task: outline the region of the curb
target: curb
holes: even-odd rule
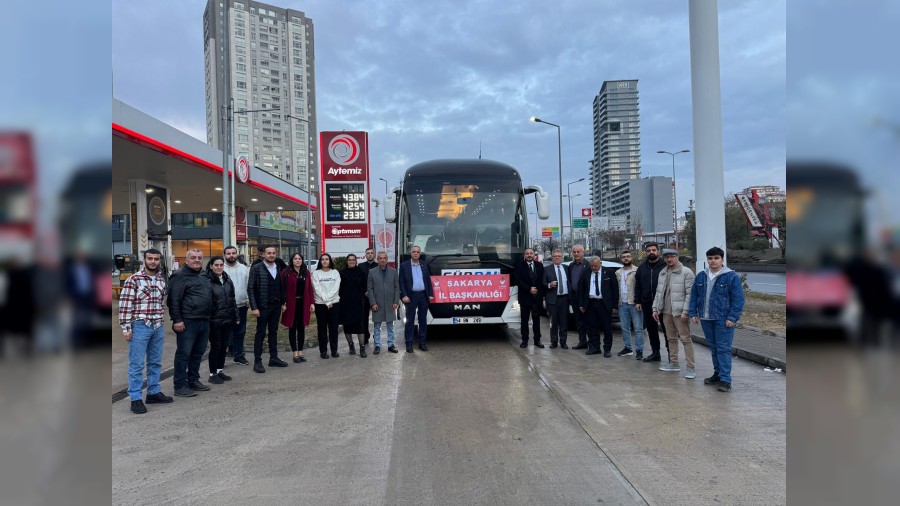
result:
[[[748,330],[760,333],[771,336],[785,338],[786,340],[786,334],[768,330],[752,326],[740,324],[737,328],[745,329]]]
[[[780,368],[783,372],[787,371],[786,363],[778,359],[770,357],[766,357],[757,353],[739,348],[733,346],[732,351],[732,355],[772,368]],[[709,346],[704,336],[695,334],[692,333],[692,340],[697,343],[709,348]],[[775,332],[768,332],[769,335],[777,335]],[[745,327],[743,328],[751,329],[751,327]]]

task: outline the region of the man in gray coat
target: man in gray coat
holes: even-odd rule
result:
[[[400,301],[399,276],[397,270],[388,266],[388,257],[386,251],[378,251],[377,257],[378,266],[368,271],[367,290],[373,324],[374,354],[379,354],[381,345],[380,335],[382,322],[386,323],[388,351],[392,353],[397,353],[394,337],[394,323],[397,319],[397,311]]]

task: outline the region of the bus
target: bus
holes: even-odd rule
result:
[[[435,160],[416,164],[407,169],[401,186],[393,189],[385,198],[386,221],[397,224],[395,261],[399,264],[409,259],[412,246],[420,246],[422,253],[421,259],[429,269],[435,291],[435,301],[429,305],[428,325],[495,324],[518,323],[520,317],[514,267],[524,256],[524,251],[530,244],[526,196],[534,193],[538,219],[549,218],[549,197],[540,186],[523,186],[519,171],[507,164],[483,159],[470,160]]]
[[[847,338],[854,338],[858,331],[861,307],[846,273],[847,266],[862,255],[866,245],[865,192],[856,174],[848,168],[830,163],[802,162],[789,161],[786,172],[787,194],[786,216],[793,246],[786,249],[786,258],[788,262],[786,309],[788,330],[793,332],[807,330],[839,330]]]

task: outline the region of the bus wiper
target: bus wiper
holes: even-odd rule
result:
[[[429,255],[427,265],[430,269],[430,265],[436,258],[445,257],[453,257],[457,258],[479,256],[476,254],[470,254],[466,255],[459,253],[453,253],[451,254],[447,254]],[[496,264],[510,269],[514,269],[514,266],[497,260],[479,260],[473,262],[475,263],[484,264]],[[454,264],[473,263],[472,261],[467,261],[463,262],[458,262],[452,263],[448,262],[448,264]]]

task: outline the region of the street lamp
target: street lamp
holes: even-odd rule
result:
[[[560,244],[562,244],[563,220],[563,206],[562,197],[563,193],[562,188],[562,174],[561,151],[561,129],[559,125],[546,121],[533,116],[530,119],[531,122],[539,123],[543,123],[551,126],[556,127],[558,135],[558,158],[559,180],[559,191],[560,197],[559,201],[560,225]],[[551,235],[551,251],[552,249],[552,233]]]
[[[310,168],[307,168],[307,199],[306,220],[307,228],[306,232],[307,244],[306,259],[310,259],[312,255],[311,244],[311,229],[312,221],[310,208],[311,204],[312,189],[310,183],[309,172]],[[288,120],[289,126],[289,130],[291,139],[290,144],[290,160],[293,165],[294,147],[294,138],[292,126],[292,122]],[[298,120],[310,124],[309,120],[288,114],[286,114],[285,118]],[[294,168],[296,169],[296,164]]]
[[[673,206],[673,230],[675,238],[675,249],[678,250],[678,245],[677,216],[676,188],[675,179],[675,156],[679,154],[691,152],[688,148],[677,152],[671,152],[663,150],[658,150],[657,154],[667,154],[672,156],[672,184]]]
[[[569,206],[570,228],[570,232],[574,237],[574,231],[572,226],[573,224],[573,211],[571,203],[571,197],[569,200]],[[567,193],[571,196],[571,185],[585,180],[585,178],[581,178],[581,179],[571,182],[567,184]]]
[[[534,212],[528,212],[529,216],[533,216],[535,217],[533,222],[534,224],[534,234],[531,241],[531,246],[534,247],[535,242],[538,238],[537,229],[537,222],[536,213]]]
[[[378,179],[384,182],[385,184],[385,196],[387,195],[388,191],[388,181],[384,178],[379,177]]]
[[[576,194],[574,195],[568,194],[563,196],[568,198],[569,209],[570,223],[569,229],[570,231],[570,238],[574,241],[574,230],[573,226],[572,207],[572,197],[578,197],[583,195],[581,194]]]

